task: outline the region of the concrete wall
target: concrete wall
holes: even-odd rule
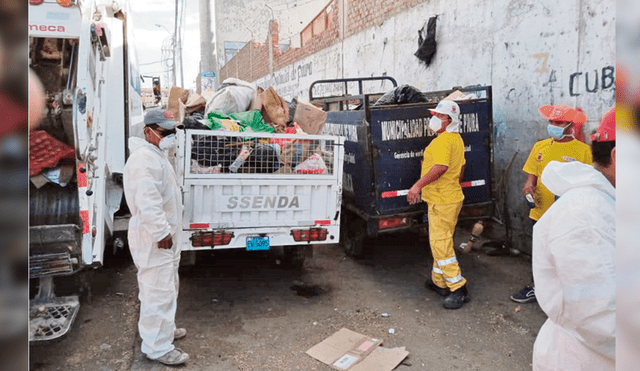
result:
[[[272,86],[287,100],[297,95],[307,98],[309,85],[318,79],[388,75],[393,77],[401,84],[411,84],[425,91],[479,84],[493,86],[495,182],[499,179],[512,156],[516,154],[507,176],[505,202],[507,218],[513,234],[509,237],[514,246],[530,253],[530,224],[527,207],[520,192],[525,179],[521,168],[534,142],[546,138],[546,124],[536,111],[540,105],[561,103],[582,108],[590,121],[584,126],[587,133],[596,126],[600,118],[615,102],[615,4],[613,0],[478,0],[384,1],[362,0],[336,0],[331,23],[324,35],[315,36],[308,45],[273,54],[273,72],[251,80],[264,87]],[[413,55],[418,48],[418,32],[433,15],[437,15],[437,51],[430,65],[426,66]],[[253,59],[254,65],[266,65],[269,61]],[[221,71],[221,76],[231,76],[226,65]],[[235,62],[248,63],[243,58]]]

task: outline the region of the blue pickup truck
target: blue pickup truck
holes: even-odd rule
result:
[[[461,134],[465,144],[466,165],[462,183],[465,200],[459,220],[491,218],[493,206],[491,190],[492,182],[492,103],[490,86],[462,87],[444,91],[422,92],[407,85],[399,87],[393,77],[375,77],[320,80],[313,83],[309,90],[309,99],[312,104],[322,107],[328,113],[323,133],[345,136],[341,241],[347,254],[354,257],[360,257],[366,252],[367,241],[381,234],[411,230],[427,232],[425,204],[409,205],[405,199],[409,189],[419,177],[424,149],[436,135],[427,128],[430,115],[429,109],[434,108],[438,102],[453,93],[462,98],[457,100],[461,113]],[[394,90],[413,91],[413,103],[401,103],[389,100],[389,92],[365,93],[366,87],[375,86],[379,87],[392,85]],[[357,90],[357,94],[349,94],[348,88]]]

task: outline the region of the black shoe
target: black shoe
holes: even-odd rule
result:
[[[432,280],[428,278],[425,282],[425,287],[432,291],[436,292],[438,295],[447,297],[451,292],[449,288],[442,288],[434,284]]]
[[[471,301],[467,290],[466,285],[459,289],[452,292],[444,299],[443,304],[444,308],[449,309],[457,309],[463,306],[463,304]]]
[[[535,302],[536,300],[535,291],[534,287],[528,286],[527,286],[520,291],[516,293],[511,294],[510,298],[514,301],[520,303],[528,303]]]

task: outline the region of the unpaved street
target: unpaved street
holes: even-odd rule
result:
[[[188,336],[175,344],[192,356],[183,370],[331,370],[304,352],[343,327],[382,340],[384,348],[404,347],[411,354],[396,370],[530,370],[532,349],[536,334],[546,317],[537,304],[520,305],[509,300],[509,293],[518,290],[530,280],[530,262],[522,257],[492,256],[476,253],[460,257],[463,273],[468,280],[472,301],[459,310],[452,311],[442,308],[440,297],[424,288],[424,281],[430,270],[431,256],[425,248],[427,238],[412,234],[380,237],[373,248],[373,253],[361,260],[352,260],[336,245],[316,246],[313,257],[302,270],[284,267],[276,251],[249,254],[241,251],[219,252],[212,256],[199,256],[198,265],[181,270],[181,288],[178,306],[177,324],[188,329]],[[31,370],[165,370],[171,368],[146,360],[140,352],[140,341],[136,327],[138,309],[135,267],[128,261],[95,271],[93,278],[93,301],[83,305],[71,332],[60,340],[30,346]],[[457,245],[469,234],[463,230],[456,238]]]

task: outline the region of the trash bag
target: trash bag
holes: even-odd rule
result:
[[[211,128],[202,122],[204,120],[204,116],[202,113],[196,112],[198,113],[194,113],[189,116],[185,117],[182,123],[186,129],[208,130]]]
[[[425,95],[425,94],[415,87],[407,84],[405,84],[398,87],[393,90],[386,93],[375,102],[372,106],[388,105],[392,104],[415,103],[420,103],[427,102],[428,100]]]
[[[244,166],[253,168],[253,173],[272,173],[278,170],[280,166],[280,146],[276,144],[268,144],[257,142],[253,151],[249,156]]]
[[[419,35],[419,41],[418,39],[419,48],[414,54],[417,58],[423,62],[428,66],[431,62],[432,58],[436,51],[436,43],[435,39],[436,33],[436,22],[437,16],[429,18],[427,25],[418,31]]]
[[[241,80],[233,78],[229,78],[224,80],[221,86],[207,103],[205,109],[205,115],[213,111],[220,111],[226,114],[237,112],[243,112],[250,108],[249,107],[257,89],[254,84]]]
[[[230,137],[223,137],[208,135],[194,135],[193,140],[191,154],[191,159],[196,160],[199,165],[203,167],[210,167],[220,165],[225,169],[236,159],[241,144],[239,144],[242,138]]]
[[[254,110],[253,111],[239,112],[228,114],[228,115],[220,111],[212,111],[207,114],[207,119],[212,130],[230,130],[229,123],[223,120],[231,120],[236,122],[238,126],[238,130],[231,129],[232,131],[249,132],[263,132],[272,133],[274,132],[274,128],[264,122],[260,111]]]

